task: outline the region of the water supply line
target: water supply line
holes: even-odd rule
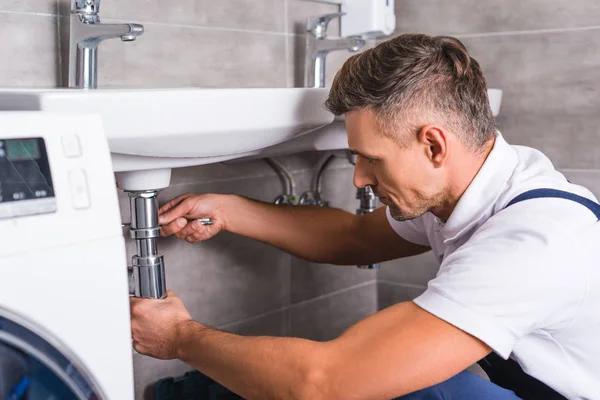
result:
[[[281,181],[284,188],[284,194],[280,195],[275,199],[274,203],[278,205],[299,205],[299,199],[296,193],[296,183],[294,178],[292,174],[286,169],[284,165],[272,158],[266,158],[265,161],[279,176]]]
[[[323,175],[327,167],[328,167],[335,157],[332,153],[323,157],[319,163],[318,168],[312,183],[312,190],[307,191],[303,193],[300,197],[300,205],[306,205],[324,207],[329,207],[329,202],[322,199],[322,185]]]

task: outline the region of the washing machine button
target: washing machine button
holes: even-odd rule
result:
[[[63,150],[65,155],[70,158],[80,157],[82,153],[79,139],[77,135],[73,134],[69,135],[66,135],[62,137]]]
[[[69,172],[69,179],[72,198],[73,207],[80,210],[82,209],[86,209],[90,207],[90,200],[86,176],[85,171],[81,170],[73,170]]]

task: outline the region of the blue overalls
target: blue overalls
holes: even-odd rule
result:
[[[542,382],[525,373],[513,359],[505,360],[493,352],[478,363],[490,378],[490,382],[474,374],[465,371],[442,383],[401,397],[397,400],[514,400],[520,399],[527,400],[566,400],[566,398]],[[507,207],[525,200],[540,198],[560,198],[576,202],[589,209],[600,220],[600,205],[584,197],[567,192],[554,189],[535,189],[522,193],[508,203]]]

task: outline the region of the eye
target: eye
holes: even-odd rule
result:
[[[373,164],[376,160],[372,158],[368,157],[365,157],[366,161],[370,164]]]

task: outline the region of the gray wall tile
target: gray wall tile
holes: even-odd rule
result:
[[[168,0],[129,0],[125,1],[113,0],[103,0],[101,12],[105,19],[113,19],[126,20],[132,22],[143,21],[228,28],[255,30],[274,32],[284,32],[285,21],[284,16],[284,0],[263,0],[259,1],[251,0],[178,0],[176,4]]]
[[[293,304],[313,298],[338,291],[364,282],[372,281],[376,279],[376,271],[360,269],[354,266],[340,266],[325,264],[312,263],[293,257],[291,263],[291,303]]]
[[[378,310],[382,310],[393,305],[403,302],[410,301],[417,297],[425,291],[426,287],[412,286],[407,286],[399,284],[384,282],[379,281],[377,286]]]
[[[34,13],[57,14],[57,0],[0,0],[0,11],[25,12],[30,13]]]
[[[101,45],[99,60],[99,86],[108,87],[122,86],[127,87],[286,87],[285,52],[285,36],[260,33],[228,31],[188,27],[151,24],[145,24],[145,33],[133,43],[126,43],[116,40],[107,41]]]
[[[490,87],[501,88],[504,92],[502,107],[497,120],[499,128],[510,143],[532,146],[544,152],[559,168],[597,168],[600,164],[600,152],[588,150],[599,148],[600,138],[598,134],[598,110],[600,106],[600,87],[597,83],[600,79],[600,30],[594,30],[530,35],[465,38],[463,41],[471,53],[481,64]]]
[[[220,329],[240,335],[253,336],[290,336],[290,313],[289,308],[281,311],[268,314],[240,322],[238,322],[221,327]]]
[[[439,264],[431,251],[423,254],[411,257],[394,260],[382,263],[378,271],[378,280],[417,285],[421,285],[425,286],[427,282],[435,277],[439,269]]]
[[[293,336],[320,341],[332,340],[341,334],[352,325],[377,311],[377,299],[375,287],[375,282],[366,285],[339,293],[300,304],[291,308],[291,331]]]
[[[0,86],[7,87],[53,87],[57,85],[58,77],[58,56],[57,17],[19,14],[0,14],[0,59],[4,60],[0,65]]]
[[[419,32],[431,34],[453,34],[478,33],[561,28],[568,28],[600,25],[600,3],[594,0],[578,0],[567,2],[560,0],[502,0],[490,1],[468,0],[449,1],[439,0],[396,0],[397,32]]]
[[[578,170],[566,169],[561,171],[566,177],[570,181],[575,184],[583,186],[590,190],[596,197],[596,198],[600,199],[600,170]]]

